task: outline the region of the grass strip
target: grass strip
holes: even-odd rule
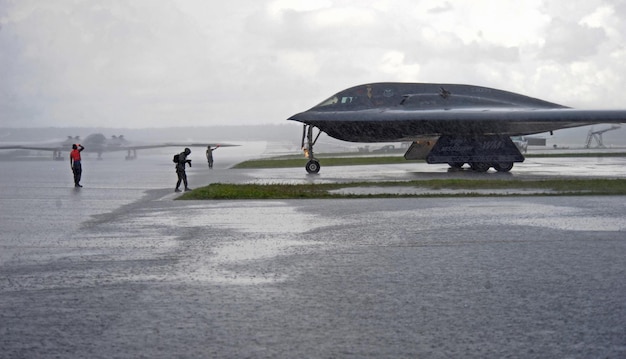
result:
[[[217,183],[202,187],[186,193],[177,198],[183,200],[272,199],[313,199],[336,198],[401,198],[424,197],[455,197],[478,196],[521,196],[514,190],[527,189],[532,189],[542,192],[535,195],[626,195],[626,179],[572,179],[522,180],[473,180],[451,179],[435,179],[420,181],[361,182],[322,184],[229,184]],[[399,186],[409,188],[416,188],[433,190],[428,193],[420,194],[401,194],[391,193],[369,194],[351,194],[331,193],[332,190],[343,189],[354,187],[384,187]],[[485,189],[509,189],[513,192],[487,193],[476,192]],[[444,189],[464,190],[464,192],[455,194],[435,192]]]

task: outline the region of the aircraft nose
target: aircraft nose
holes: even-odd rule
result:
[[[303,113],[298,113],[294,115],[289,118],[287,119],[291,121],[306,122],[302,119],[304,119],[304,113],[302,112]]]

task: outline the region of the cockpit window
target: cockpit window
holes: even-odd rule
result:
[[[339,96],[334,96],[319,104],[317,107],[322,107],[340,104],[344,105],[349,104],[356,103],[357,96],[345,96],[337,97]]]
[[[322,107],[337,104],[338,102],[338,98],[335,96],[334,96],[319,104],[317,107]]]

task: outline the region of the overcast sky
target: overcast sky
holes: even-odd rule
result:
[[[292,114],[308,109],[338,91],[361,83],[395,81],[475,84],[512,91],[571,106],[583,108],[626,108],[624,88],[626,73],[626,1],[588,0],[470,0],[464,1],[368,0],[277,0],[273,1],[249,0],[211,1],[199,0],[0,0],[0,126],[19,127],[66,126],[144,127],[281,124]]]

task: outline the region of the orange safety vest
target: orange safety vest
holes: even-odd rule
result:
[[[73,160],[74,161],[79,161],[81,160],[80,151],[77,149],[75,149],[71,151],[70,156]]]

